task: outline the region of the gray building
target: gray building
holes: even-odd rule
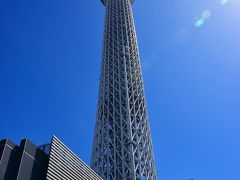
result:
[[[152,143],[147,113],[147,107],[144,92],[144,88],[137,41],[132,11],[132,4],[134,0],[101,0],[106,9],[105,18],[105,25],[100,80],[98,107],[92,153],[91,167],[104,179],[109,180],[140,180],[144,179],[151,180],[156,180],[157,176],[154,159]]]
[[[0,141],[0,180],[58,180],[62,179],[71,180],[101,180],[101,177],[99,176],[69,149],[55,136],[53,136],[51,142],[51,143],[39,146],[34,145],[33,143],[26,139],[22,140],[19,146],[14,144],[11,140],[5,139]]]
[[[73,180],[101,180],[103,179],[99,176],[90,168],[79,158],[69,149],[56,137],[54,135],[51,142],[51,146],[49,156],[49,160],[47,174],[46,179],[49,180],[56,180],[60,179]]]
[[[0,180],[35,180],[42,180],[45,178],[46,174],[48,158],[48,155],[38,148],[33,143],[26,139],[23,139],[20,144],[20,146],[15,145],[11,140],[7,139],[0,141]]]

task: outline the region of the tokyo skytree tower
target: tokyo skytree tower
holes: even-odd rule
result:
[[[91,167],[105,180],[157,180],[157,175],[154,160],[153,150],[147,114],[146,100],[145,99],[142,75],[137,41],[131,5],[134,0],[101,0],[106,7],[104,36],[102,57],[99,96],[95,130],[92,152]]]

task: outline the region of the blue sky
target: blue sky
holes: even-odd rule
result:
[[[159,173],[159,179],[166,180],[185,180],[192,177],[196,180],[231,180],[240,179],[240,92],[240,35],[240,0],[203,0],[199,1],[185,0],[178,1],[136,0],[133,7],[143,70],[145,87],[157,168]],[[0,0],[0,124],[0,139],[8,137],[17,143],[23,138],[27,137],[37,144],[42,144],[48,142],[52,134],[56,135],[79,156],[89,164],[95,120],[97,101],[103,29],[104,8],[98,0],[73,0],[69,1],[59,0],[25,0],[21,1],[13,0]]]

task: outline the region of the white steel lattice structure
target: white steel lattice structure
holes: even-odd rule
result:
[[[154,157],[147,114],[146,99],[145,101],[143,82],[141,70],[140,60],[135,29],[132,12],[132,6],[133,0],[101,0],[106,7],[105,24],[104,39],[102,59],[100,85],[98,107],[95,131],[92,154],[91,166],[104,180],[156,180],[157,176],[154,161]]]

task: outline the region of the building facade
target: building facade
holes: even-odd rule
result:
[[[15,145],[11,140],[7,139],[0,141],[0,180],[58,180],[62,179],[71,180],[102,180],[102,178],[98,175],[79,158],[69,149],[55,136],[53,136],[51,142],[51,143],[39,146],[34,145],[33,143],[26,139],[22,140],[19,146]]]
[[[51,146],[49,156],[49,160],[47,173],[46,180],[56,180],[60,179],[73,180],[102,180],[102,178],[98,175],[89,167],[79,158],[68,148],[55,136],[54,135],[51,142]]]
[[[7,139],[0,141],[0,180],[42,180],[45,178],[46,174],[48,158],[47,154],[46,154],[30,141],[26,139],[23,139],[20,144],[20,146],[15,145],[11,140]]]
[[[157,175],[154,160],[153,150],[147,113],[146,101],[145,99],[142,75],[137,41],[132,11],[132,6],[133,0],[101,0],[106,8],[104,36],[100,80],[99,99],[92,153],[91,166],[104,180],[140,180],[144,179],[151,180],[157,180]]]

